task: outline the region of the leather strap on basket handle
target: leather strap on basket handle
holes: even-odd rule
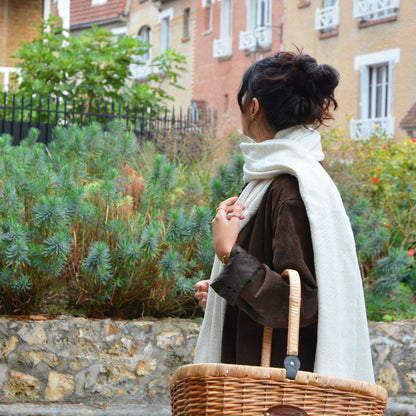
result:
[[[288,330],[287,351],[287,355],[298,356],[299,327],[300,321],[301,291],[300,277],[296,270],[286,269],[281,275],[289,278],[290,287],[289,298],[289,315]],[[268,327],[264,327],[263,335],[261,361],[261,366],[266,367],[270,367],[271,359],[271,350],[272,344],[273,328]]]

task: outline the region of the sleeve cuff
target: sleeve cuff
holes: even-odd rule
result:
[[[241,292],[246,284],[262,265],[257,259],[249,254],[243,249],[235,244],[230,254],[230,258],[226,265],[219,275],[212,281],[210,285],[218,295],[227,300],[227,302],[234,306],[239,298]]]

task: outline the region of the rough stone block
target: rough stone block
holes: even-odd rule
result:
[[[3,390],[4,397],[7,399],[39,399],[40,395],[40,383],[38,379],[28,374],[16,371],[10,370],[8,380],[4,385]]]
[[[48,382],[45,391],[45,399],[51,401],[55,401],[62,400],[68,395],[74,393],[75,389],[74,377],[72,375],[59,373],[52,370],[49,374]]]

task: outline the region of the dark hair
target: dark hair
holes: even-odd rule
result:
[[[335,110],[338,104],[334,97],[334,90],[339,82],[339,72],[330,65],[318,65],[314,58],[306,54],[289,52],[281,52],[272,57],[265,58],[251,65],[244,74],[238,94],[238,102],[240,109],[244,113],[244,105],[256,97],[271,128],[277,131],[300,124],[311,125],[316,128],[325,123],[325,121],[333,118],[329,110],[331,103]]]

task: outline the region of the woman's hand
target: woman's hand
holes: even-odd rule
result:
[[[237,197],[232,197],[220,203],[217,209],[217,213],[212,222],[213,230],[213,243],[215,252],[219,259],[221,259],[229,253],[236,242],[239,230],[240,222],[245,216],[241,214],[245,207],[243,205],[238,199]]]
[[[196,292],[195,293],[195,297],[198,301],[199,304],[203,309],[205,311],[207,300],[209,284],[209,280],[204,280],[200,281],[195,284],[195,288]]]

